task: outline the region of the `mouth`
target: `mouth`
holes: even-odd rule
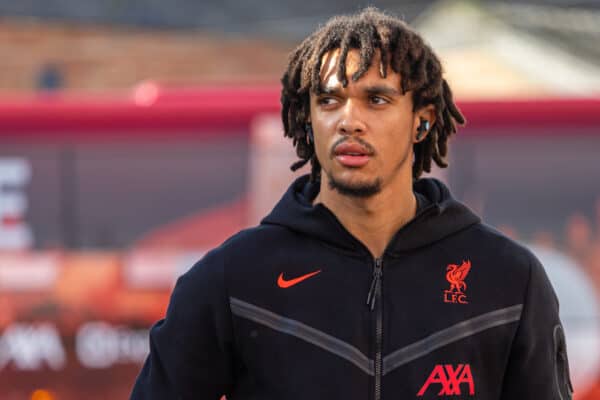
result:
[[[335,159],[344,166],[354,168],[362,167],[368,163],[372,155],[372,152],[364,146],[358,143],[341,143],[334,148],[333,154]]]

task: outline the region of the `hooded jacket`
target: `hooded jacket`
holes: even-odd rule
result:
[[[304,176],[296,180],[273,210],[258,226],[238,233],[205,256],[177,281],[165,318],[153,326],[150,333],[150,353],[133,388],[131,400],[186,399],[268,399],[393,399],[564,400],[572,398],[567,359],[556,297],[540,263],[531,252],[487,226],[464,205],[453,199],[445,185],[434,179],[419,179],[413,187],[420,206],[416,216],[396,233],[381,258],[374,259],[366,247],[350,234],[325,206],[311,204],[319,189]]]

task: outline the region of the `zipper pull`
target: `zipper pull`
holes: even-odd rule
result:
[[[373,278],[367,298],[367,304],[372,312],[374,309],[376,299],[376,295],[379,291],[379,289],[381,282],[380,282],[382,275],[382,261],[379,257],[375,260],[375,264],[373,272]]]

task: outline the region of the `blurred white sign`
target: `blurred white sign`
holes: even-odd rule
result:
[[[49,290],[54,287],[57,278],[59,273],[59,264],[60,260],[58,254],[39,252],[8,252],[0,254],[0,291],[32,291]]]
[[[30,181],[31,175],[31,167],[27,160],[20,158],[0,158],[0,250],[20,250],[30,248],[33,242],[32,232],[29,226],[25,223],[24,218],[27,207],[27,200],[25,195],[22,191],[24,186]]]
[[[45,323],[39,324],[16,323],[9,325],[0,337],[0,370],[12,363],[17,370],[40,370],[46,366],[54,370],[59,370],[64,367],[66,359],[65,352],[58,331],[54,325]]]
[[[156,289],[160,290],[171,289],[174,285],[178,277],[187,271],[199,260],[203,257],[206,252],[205,250],[199,250],[195,252],[188,252],[161,250],[138,250],[128,253],[123,259],[123,275],[129,289]]]
[[[76,354],[81,364],[85,367],[93,369],[108,368],[119,363],[142,363],[149,352],[148,337],[148,330],[144,329],[138,330],[134,330],[123,327],[117,327],[101,321],[87,323],[81,326],[76,337]]]
[[[117,364],[130,363],[142,364],[149,352],[148,337],[148,329],[133,329],[113,325],[100,321],[94,321],[83,324],[79,329],[75,338],[75,349],[78,360],[85,368],[96,369],[109,368]],[[4,368],[10,366],[19,371],[34,371],[49,368],[53,370],[62,370],[66,365],[67,360],[64,346],[59,331],[55,325],[47,323],[15,323],[8,326],[0,336],[0,371]]]

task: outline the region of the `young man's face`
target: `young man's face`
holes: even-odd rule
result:
[[[342,194],[359,197],[366,197],[376,194],[387,185],[402,176],[410,181],[412,174],[413,146],[420,117],[431,116],[426,109],[418,113],[413,112],[412,92],[402,95],[400,75],[389,69],[386,78],[381,77],[379,71],[379,52],[374,58],[370,68],[362,77],[355,82],[351,80],[352,74],[358,69],[360,58],[358,50],[350,50],[347,57],[346,70],[349,84],[344,88],[336,76],[339,53],[339,49],[324,54],[320,76],[323,93],[318,96],[311,92],[310,99],[310,120],[314,133],[316,154],[327,182],[332,189],[338,190]]]

